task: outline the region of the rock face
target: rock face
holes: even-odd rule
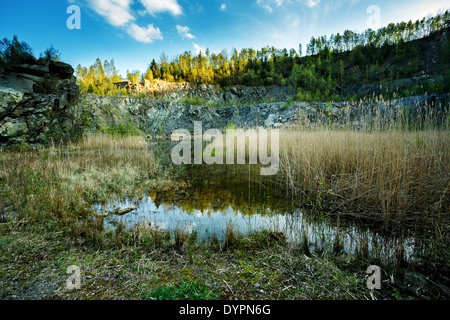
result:
[[[191,105],[179,102],[151,99],[109,97],[92,95],[83,95],[79,105],[86,111],[85,118],[89,120],[89,127],[95,131],[103,127],[116,126],[122,123],[134,123],[143,133],[155,136],[169,136],[177,129],[186,129],[193,133],[194,121],[202,121],[204,130],[215,128],[223,131],[230,126],[237,128],[255,128],[259,127],[274,128],[300,124],[306,127],[313,127],[317,125],[333,123],[337,126],[360,128],[376,119],[378,123],[383,123],[383,119],[397,119],[401,116],[409,116],[413,122],[432,110],[437,121],[445,121],[450,103],[450,94],[440,95],[419,96],[388,101],[352,103],[345,102],[329,103],[283,102],[216,107]]]
[[[257,103],[263,101],[286,101],[295,98],[295,92],[286,87],[275,86],[269,87],[255,87],[237,86],[222,88],[215,86],[203,84],[199,85],[187,83],[175,83],[158,80],[150,81],[145,80],[138,84],[131,84],[127,82],[122,82],[115,84],[120,88],[126,88],[129,92],[140,93],[145,93],[154,98],[176,101],[182,101],[188,98],[196,98],[209,103],[216,104],[240,104]]]
[[[62,62],[48,61],[44,59],[37,60],[33,57],[27,56],[22,59],[23,64],[6,67],[0,70],[0,146],[7,146],[22,144],[48,143],[52,140],[57,141],[76,136],[81,133],[80,128],[82,112],[76,104],[79,100],[80,92],[73,74],[74,70],[71,66]]]

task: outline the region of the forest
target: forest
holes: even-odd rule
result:
[[[332,101],[353,100],[365,98],[354,92],[344,94],[341,89],[346,86],[364,83],[376,83],[381,84],[412,77],[420,71],[424,53],[418,51],[417,47],[409,44],[413,41],[421,39],[450,26],[450,14],[448,10],[434,16],[415,21],[392,23],[376,31],[369,29],[361,33],[349,30],[329,36],[312,37],[306,48],[306,55],[302,56],[303,47],[300,43],[298,50],[279,49],[268,46],[258,50],[247,48],[241,50],[233,49],[230,54],[225,50],[219,53],[213,53],[208,49],[196,55],[189,51],[180,54],[170,60],[163,52],[158,62],[153,58],[144,74],[137,70],[126,72],[126,79],[135,84],[145,79],[150,81],[158,79],[170,82],[187,82],[195,84],[206,84],[224,87],[237,85],[254,86],[288,86],[297,91],[297,101]],[[77,82],[83,92],[114,96],[132,94],[125,89],[117,88],[114,83],[122,81],[123,77],[115,66],[114,59],[102,62],[99,57],[91,67],[76,66]],[[436,79],[419,84],[403,86],[395,95],[403,97],[428,93],[442,93],[450,91],[450,45],[448,41],[439,49],[439,63],[441,69]],[[0,66],[15,63],[22,52],[32,54],[32,49],[25,43],[15,38],[11,41],[5,38],[0,43]],[[59,59],[60,53],[52,46],[40,55],[48,59]]]
[[[298,50],[277,49],[268,46],[258,50],[247,48],[241,50],[233,49],[230,54],[225,50],[219,53],[213,53],[208,49],[195,55],[188,51],[178,55],[171,60],[163,53],[158,61],[152,59],[145,73],[138,71],[127,71],[126,78],[134,84],[144,79],[150,80],[159,79],[166,81],[216,85],[224,87],[237,85],[254,86],[289,86],[297,91],[297,100],[309,101],[314,100],[336,100],[364,98],[356,95],[344,96],[339,92],[340,87],[350,84],[369,83],[381,83],[415,76],[420,67],[422,57],[415,47],[408,46],[409,42],[420,39],[449,26],[449,10],[421,20],[397,23],[392,23],[376,31],[369,29],[362,33],[347,30],[330,36],[312,37],[306,48],[306,56],[302,55],[303,49],[301,43]],[[91,67],[78,66],[76,70],[78,82],[83,91],[103,95],[123,95],[128,93],[115,87],[113,83],[123,80],[114,64],[114,60],[101,62],[99,58]],[[448,66],[450,54],[450,47],[448,43],[442,49],[440,61],[445,70],[436,80],[420,86],[408,87],[401,92],[397,92],[397,96],[407,96],[429,92],[448,92],[450,88],[450,75]],[[388,67],[381,67],[389,61]]]

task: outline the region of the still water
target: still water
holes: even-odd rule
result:
[[[225,239],[227,227],[231,227],[235,233],[246,234],[263,230],[283,233],[288,242],[297,245],[306,243],[312,253],[333,249],[338,243],[342,252],[363,254],[390,263],[396,263],[399,259],[414,260],[426,247],[423,241],[419,242],[413,237],[393,235],[359,223],[344,221],[336,217],[329,217],[326,213],[310,212],[300,209],[273,183],[274,177],[260,177],[258,168],[246,165],[218,166],[181,166],[176,174],[176,179],[181,179],[189,186],[183,191],[148,194],[139,199],[112,200],[106,205],[96,205],[95,211],[111,211],[116,208],[136,205],[137,209],[123,216],[112,215],[104,219],[105,228],[112,230],[120,223],[129,229],[141,224],[166,231],[179,229],[189,232],[196,231],[199,240],[206,240],[216,237],[220,240]]]

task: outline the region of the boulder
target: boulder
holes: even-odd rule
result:
[[[5,69],[10,73],[13,72],[21,74],[32,75],[36,76],[43,77],[49,73],[49,69],[45,66],[37,65],[38,64],[32,65],[26,64],[22,64],[20,65],[10,66]]]
[[[276,124],[278,120],[278,116],[274,114],[270,114],[266,120],[265,123],[266,127],[270,127],[274,126],[275,122]]]
[[[106,217],[110,215],[117,215],[121,216],[131,212],[137,209],[138,208],[134,206],[130,206],[128,207],[120,207],[114,210],[109,212],[95,213],[95,216],[102,218]]]
[[[72,138],[81,135],[81,114],[77,103],[81,94],[73,76],[73,68],[69,65],[62,62],[55,62],[42,59],[37,60],[33,57],[25,55],[21,60],[22,64],[10,66],[0,70],[0,146],[6,147],[18,144],[29,144],[44,143]]]
[[[71,65],[62,62],[56,61],[51,61],[49,67],[50,74],[58,77],[61,79],[67,79],[73,76],[74,70]]]

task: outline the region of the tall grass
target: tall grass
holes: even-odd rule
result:
[[[176,188],[177,182],[172,181],[169,176],[158,164],[152,151],[148,149],[143,137],[115,137],[104,135],[88,135],[80,143],[61,146],[53,146],[33,151],[23,151],[19,152],[5,151],[0,152],[0,170],[2,174],[0,194],[2,200],[18,214],[18,218],[26,223],[50,225],[54,224],[96,241],[103,239],[103,227],[101,221],[94,219],[93,204],[106,202],[111,198],[137,197],[154,190],[170,187]]]
[[[314,123],[301,123],[280,133],[280,169],[279,182],[289,198],[294,200],[300,207],[307,207],[320,216],[333,214],[340,218],[347,218],[378,225],[391,234],[401,238],[412,237],[418,241],[423,240],[427,243],[426,248],[417,254],[425,265],[434,266],[450,259],[448,248],[450,244],[449,232],[450,212],[449,190],[450,184],[450,137],[448,129],[448,106],[437,103],[421,106],[417,104],[408,108],[398,106],[392,107],[381,98],[375,98],[376,108],[364,109],[364,105],[344,108],[337,114],[331,112],[331,103]],[[401,266],[404,260],[404,248],[400,244],[397,249],[397,260]],[[340,251],[339,231],[337,231],[335,249]],[[365,239],[360,239],[360,248],[364,249]],[[361,250],[360,257],[366,257],[366,250]]]
[[[418,213],[422,216],[448,214],[449,203],[448,192],[450,181],[450,137],[448,129],[448,106],[443,101],[426,103],[422,106],[420,100],[408,107],[392,104],[381,97],[369,98],[352,107],[351,103],[337,112],[331,112],[331,103],[322,113],[312,126],[303,127],[301,121],[297,127],[282,132],[280,138],[281,162],[280,166],[284,179],[283,183],[289,192],[303,204],[309,204],[319,210],[324,209],[344,213],[363,213],[385,219],[403,217]]]
[[[360,130],[352,129],[353,121],[339,128],[326,121],[312,130],[299,127],[282,130],[280,134],[280,182],[289,197],[301,207],[308,207],[319,213],[338,213],[342,216],[376,219],[387,222],[398,221],[405,223],[424,221],[418,227],[429,226],[437,240],[436,248],[447,243],[449,196],[450,138],[447,127],[432,126],[432,120],[421,130],[412,130],[410,125],[404,127],[404,122],[396,122],[397,116],[390,119],[380,117],[382,123],[360,120]],[[52,146],[32,151],[0,151],[0,207],[12,207],[24,221],[39,222],[46,224],[59,223],[78,234],[82,234],[96,241],[103,241],[102,223],[93,219],[92,204],[105,203],[112,198],[134,197],[149,194],[156,189],[176,189],[183,182],[174,180],[167,169],[162,167],[142,136],[127,136],[123,137],[97,134],[85,136],[83,140],[75,144]],[[154,244],[162,242],[163,237],[148,229],[141,237],[131,238],[133,242]],[[188,241],[184,233],[179,230],[175,234],[176,246],[182,248]],[[237,238],[232,229],[228,228],[225,247],[233,247]],[[115,241],[130,238],[120,234],[121,230],[115,234]],[[340,249],[339,237],[335,249]]]
[[[449,201],[448,197],[450,157],[450,137],[447,130],[407,131],[402,130],[367,132],[342,131],[324,129],[317,131],[303,131],[293,130],[282,132],[280,138],[280,169],[283,174],[285,187],[305,205],[320,198],[319,206],[339,212],[362,212],[390,217],[394,215],[415,213],[432,214],[445,213],[448,209]]]

